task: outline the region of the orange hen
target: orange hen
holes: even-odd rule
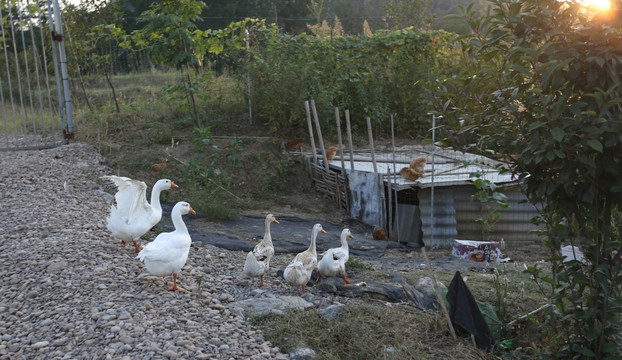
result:
[[[411,160],[410,164],[410,168],[414,170],[416,172],[422,177],[424,173],[424,169],[427,162],[427,159],[424,157],[421,157]]]
[[[326,157],[329,162],[333,160],[335,156],[337,151],[337,147],[333,146],[332,146],[326,149]]]
[[[373,239],[378,240],[386,240],[387,237],[385,229],[378,227],[374,227],[372,233],[372,235]]]
[[[166,170],[167,166],[167,160],[165,157],[160,163],[154,164],[151,167],[151,171],[152,171],[156,174],[158,174],[163,171]]]
[[[409,167],[405,167],[400,170],[400,175],[406,180],[411,181],[415,181],[421,177],[421,174],[417,172]]]
[[[288,150],[293,151],[302,151],[302,147],[304,143],[304,140],[302,139],[296,138],[298,139],[289,140],[285,142],[285,146]]]

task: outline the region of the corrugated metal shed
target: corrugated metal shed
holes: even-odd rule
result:
[[[432,247],[451,246],[454,239],[482,240],[499,240],[503,238],[509,246],[521,242],[534,242],[538,240],[531,218],[539,214],[519,190],[518,180],[509,173],[502,173],[498,170],[503,167],[504,163],[481,156],[427,145],[423,146],[404,146],[391,151],[380,151],[375,154],[377,173],[375,175],[371,153],[363,151],[353,152],[351,167],[350,156],[345,154],[343,166],[348,174],[350,195],[356,194],[356,200],[350,202],[350,214],[371,225],[384,227],[389,231],[391,239],[415,245],[421,242],[421,229],[425,244]],[[473,185],[474,178],[469,175],[480,171],[482,177],[495,183],[510,200],[509,209],[500,209],[501,217],[490,234],[482,233],[482,224],[476,221],[477,216],[489,211],[478,201],[471,201],[471,197],[477,190]],[[399,175],[399,169],[409,165],[410,160],[422,156],[428,158],[423,177],[414,182],[406,180]],[[338,156],[329,163],[330,170],[342,172],[342,161]],[[397,191],[397,202],[394,196],[390,205],[384,191],[390,186]],[[431,218],[431,190],[434,186],[434,216]],[[386,206],[392,206],[394,219],[388,219]],[[375,179],[380,178],[381,187]],[[390,171],[393,175],[387,176]]]
[[[494,166],[504,166],[501,162],[478,155],[456,151],[449,149],[421,145],[423,146],[407,146],[396,148],[395,154],[396,162],[394,166],[393,161],[393,152],[384,151],[376,154],[376,165],[378,173],[385,175],[389,173],[399,172],[401,168],[409,165],[410,160],[419,157],[426,157],[425,176],[414,182],[403,179],[399,174],[391,179],[396,185],[397,190],[408,188],[415,184],[420,188],[427,188],[432,186],[432,157],[434,161],[434,187],[440,187],[462,185],[471,185],[473,180],[468,175],[475,172],[482,171],[485,178],[499,185],[515,185],[519,183],[508,173],[501,174]],[[374,171],[371,155],[367,153],[356,152],[353,157],[354,170],[373,173]],[[337,155],[329,164],[330,168],[341,172],[341,160]],[[352,169],[349,158],[350,157],[346,154],[344,164],[345,169]],[[468,162],[470,166],[464,166]]]

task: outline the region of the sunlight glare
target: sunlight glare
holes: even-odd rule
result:
[[[587,6],[593,7],[597,10],[602,11],[606,11],[610,9],[611,5],[611,4],[610,0],[582,0],[586,7]]]

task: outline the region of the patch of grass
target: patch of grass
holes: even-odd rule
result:
[[[346,264],[346,269],[350,269],[352,270],[356,269],[361,270],[373,270],[372,267],[365,263],[360,262],[355,259],[355,258],[351,256],[348,260]]]
[[[289,311],[282,316],[252,317],[250,322],[263,330],[264,336],[284,352],[290,352],[298,346],[308,346],[316,352],[318,359],[362,359],[493,359],[493,355],[487,355],[470,345],[463,339],[454,340],[447,336],[447,331],[444,321],[438,312],[420,311],[405,305],[372,303],[353,305],[349,304],[335,319],[330,320],[323,317],[317,310]]]

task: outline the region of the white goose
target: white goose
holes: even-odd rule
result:
[[[341,241],[341,247],[337,248],[332,248],[326,251],[321,260],[319,261],[317,266],[318,270],[318,275],[316,283],[319,283],[321,275],[328,276],[334,276],[338,274],[342,275],[344,283],[350,283],[353,281],[346,279],[345,265],[349,258],[349,250],[347,240],[348,237],[353,239],[354,238],[350,230],[346,228],[342,230],[340,239]]]
[[[151,275],[158,276],[173,275],[173,285],[167,290],[185,290],[177,285],[177,276],[181,269],[185,264],[187,260],[191,243],[191,239],[186,226],[181,216],[189,213],[196,214],[188,202],[178,202],[173,208],[171,215],[172,221],[175,228],[174,232],[161,233],[150,243],[145,246],[139,253],[136,258],[144,262],[146,269]]]
[[[262,241],[255,246],[253,250],[248,253],[245,264],[244,263],[243,273],[251,277],[260,277],[260,281],[259,288],[265,285],[263,280],[264,276],[269,270],[269,263],[274,254],[274,247],[272,241],[270,230],[270,225],[272,222],[279,223],[273,214],[268,214],[265,219],[265,233]]]
[[[160,203],[160,195],[161,191],[179,187],[175,183],[168,179],[162,179],[157,181],[152,188],[151,197],[151,204],[147,203],[146,194],[147,185],[143,182],[125,177],[111,176],[103,176],[102,179],[106,179],[111,181],[117,186],[118,190],[115,195],[116,205],[111,206],[110,215],[107,220],[107,227],[111,232],[113,236],[121,240],[122,244],[126,245],[126,240],[131,240],[134,244],[137,254],[140,250],[136,240],[147,232],[161,220],[162,210]]]
[[[303,252],[299,253],[286,268],[283,275],[285,280],[292,285],[297,286],[302,286],[302,294],[306,292],[305,287],[311,276],[313,270],[317,264],[316,239],[319,232],[326,233],[326,231],[322,228],[321,224],[315,224],[312,230],[310,247]]]

